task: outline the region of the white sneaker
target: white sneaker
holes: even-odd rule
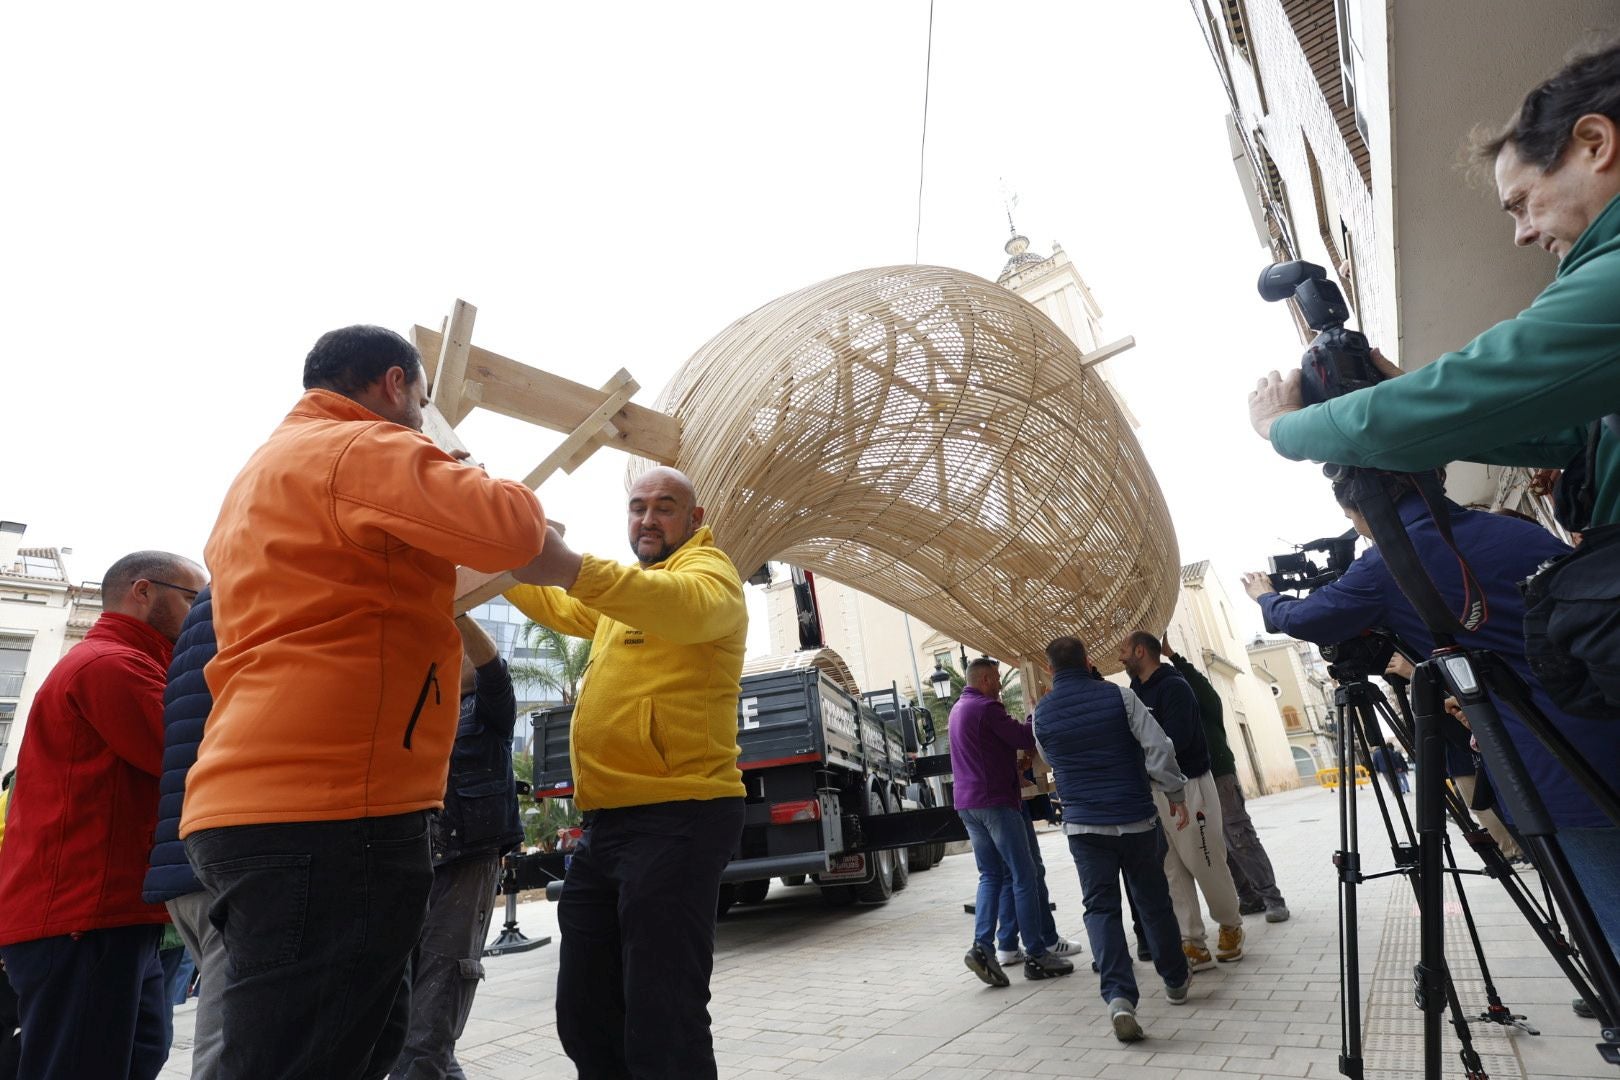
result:
[[[1049,945],[1048,950],[1051,954],[1062,957],[1074,956],[1084,951],[1080,943],[1059,937],[1054,944]]]
[[[1026,955],[1020,946],[1010,950],[997,949],[996,955],[998,963],[1004,966],[1021,963],[1026,959]]]

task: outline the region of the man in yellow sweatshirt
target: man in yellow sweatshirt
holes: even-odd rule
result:
[[[559,1037],[582,1077],[666,1077],[699,1080],[716,1076],[708,1009],[719,879],[739,840],[744,818],[744,790],[738,764],[737,709],[747,624],[741,579],[729,558],[714,543],[689,479],[675,469],[655,468],[634,482],[628,500],[629,539],[639,565],[627,565],[573,552],[552,529],[538,558],[515,574],[521,582],[506,597],[531,619],[565,633],[593,639],[592,654],[570,728],[576,803],[586,812],[584,836],[572,857],[558,911],[561,939],[556,1009]]]

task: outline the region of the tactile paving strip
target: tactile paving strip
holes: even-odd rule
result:
[[[1412,970],[1419,956],[1420,922],[1409,884],[1399,881],[1391,892],[1380,951],[1373,970],[1362,975],[1371,979],[1371,994],[1364,1021],[1363,1050],[1365,1080],[1398,1080],[1423,1074],[1422,1016],[1413,999]],[[1464,1017],[1471,1017],[1485,1010],[1487,1001],[1460,906],[1448,879],[1445,912],[1446,955]],[[1511,1040],[1524,1034],[1498,1024],[1469,1025],[1469,1032],[1485,1073],[1493,1080],[1522,1080],[1526,1073]],[[1463,1076],[1459,1041],[1446,1010],[1442,1038],[1442,1076]]]

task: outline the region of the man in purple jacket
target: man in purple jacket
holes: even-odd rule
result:
[[[965,964],[988,985],[1004,987],[1010,984],[996,957],[993,942],[1000,891],[1005,881],[1011,881],[1025,953],[1024,974],[1031,980],[1073,973],[1072,962],[1051,954],[1040,937],[1039,886],[1021,803],[1022,778],[1018,762],[1018,751],[1034,751],[1035,743],[1031,727],[1012,718],[1000,701],[1001,680],[998,662],[983,656],[967,665],[966,685],[948,720],[954,782],[954,805],[969,835],[980,877],[976,901],[974,942],[965,957]]]

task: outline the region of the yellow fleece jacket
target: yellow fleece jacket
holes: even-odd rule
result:
[[[737,710],[748,620],[740,577],[728,556],[714,545],[710,529],[702,528],[665,561],[644,568],[584,555],[579,577],[570,589],[519,585],[505,593],[508,600],[531,619],[566,634],[593,639],[592,651],[571,723],[570,740],[576,804],[583,810],[604,809],[678,800],[700,800],[744,796],[737,740]]]

